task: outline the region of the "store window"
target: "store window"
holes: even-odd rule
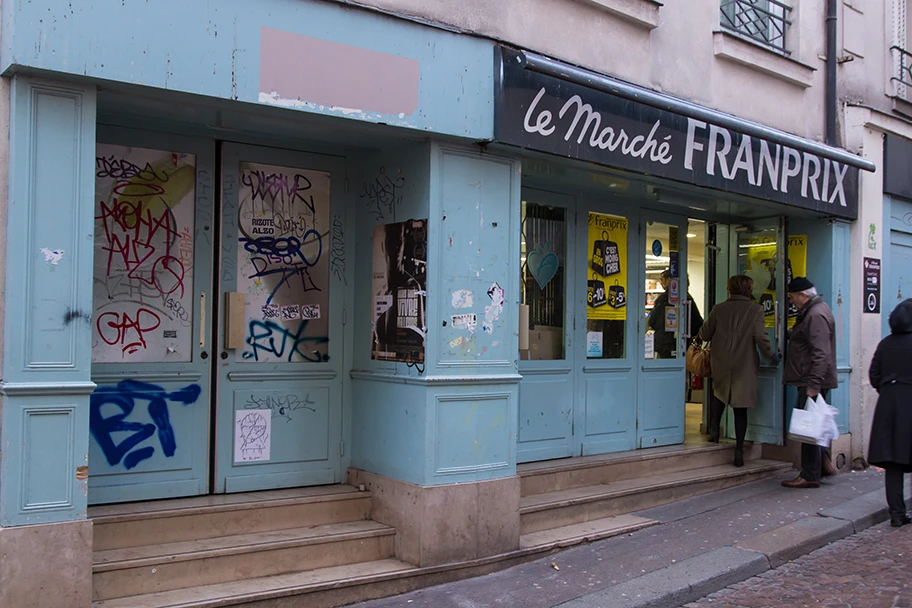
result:
[[[677,226],[656,222],[648,222],[647,227],[644,286],[645,290],[646,340],[645,359],[669,359],[678,357],[679,334],[681,329],[680,307],[681,302],[678,254],[680,243],[680,234]]]
[[[625,337],[628,295],[627,266],[628,218],[589,212],[588,218],[587,311],[587,335],[586,346],[588,359],[618,359],[625,357]]]
[[[527,333],[520,336],[521,358],[533,360],[559,360],[565,358],[565,296],[566,226],[566,209],[523,200],[522,206],[521,251],[521,274],[522,304],[520,319]]]

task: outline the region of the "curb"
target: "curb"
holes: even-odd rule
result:
[[[765,572],[829,544],[887,520],[888,514],[882,491],[873,491],[839,505],[821,511],[816,515],[805,518],[726,547],[719,548],[611,587],[560,604],[558,608],[674,608],[697,600],[732,585]]]

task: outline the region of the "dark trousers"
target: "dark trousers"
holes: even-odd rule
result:
[[[747,425],[747,408],[738,408],[732,407],[735,422],[736,448],[743,449]],[[720,427],[726,404],[719,399],[713,394],[710,401],[710,431],[713,432]]]
[[[905,471],[904,467],[896,465],[889,464],[885,466],[885,486],[888,508],[891,519],[897,519],[906,515],[906,507],[904,497],[904,475]]]
[[[800,476],[807,481],[820,482],[821,478],[821,471],[824,451],[825,449],[815,444],[802,443],[801,450],[801,463],[802,469]],[[805,409],[808,396],[806,387],[798,387],[798,396],[796,406],[797,409]],[[825,390],[820,393],[826,401],[829,392]]]

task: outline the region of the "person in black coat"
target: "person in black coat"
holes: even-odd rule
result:
[[[873,419],[869,447],[869,462],[886,469],[885,484],[886,496],[892,527],[898,527],[912,522],[906,513],[906,507],[903,495],[903,478],[905,473],[912,472],[912,299],[907,299],[896,306],[889,318],[891,333],[879,343],[870,366],[869,375],[871,384],[879,394]]]

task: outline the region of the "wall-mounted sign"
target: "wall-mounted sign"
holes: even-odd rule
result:
[[[519,53],[501,47],[501,61],[494,72],[499,80],[495,95],[495,141],[734,193],[771,200],[850,219],[857,218],[858,196],[858,169],[819,155],[737,132],[720,126],[619,97],[524,68]]]
[[[881,260],[873,258],[866,257],[863,264],[864,274],[864,303],[863,312],[875,314],[880,312],[881,281]]]

